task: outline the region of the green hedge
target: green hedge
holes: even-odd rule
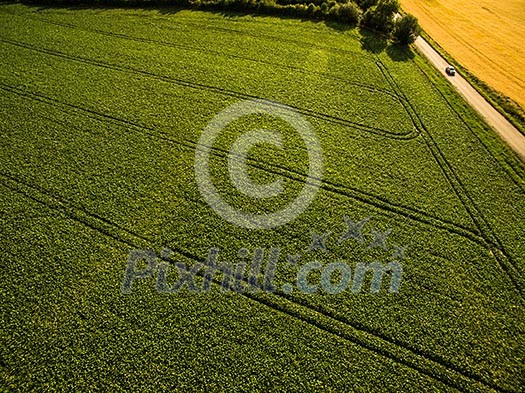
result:
[[[269,0],[22,0],[21,2],[26,4],[72,6],[105,6],[128,7],[144,7],[173,6],[177,7],[210,10],[229,11],[294,17],[317,20],[329,20],[355,26],[360,24],[379,33],[392,38],[402,44],[409,44],[395,36],[396,26],[395,15],[399,9],[398,0]],[[414,34],[417,34],[418,29],[414,29]]]
[[[355,3],[345,0],[275,0],[29,0],[21,2],[28,4],[44,4],[85,6],[86,5],[139,7],[150,6],[174,6],[188,8],[218,10],[224,10],[273,15],[283,15],[310,19],[335,21],[357,26],[361,18],[361,11]]]

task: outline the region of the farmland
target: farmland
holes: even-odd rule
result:
[[[401,0],[402,7],[407,11],[417,16],[423,28],[449,53],[477,77],[496,90],[511,98],[525,108],[525,49],[522,43],[522,38],[525,33],[525,26],[522,22],[525,18],[525,3],[521,0],[509,0],[505,1],[487,0],[476,2],[464,0],[450,2],[439,0],[435,1]]]
[[[377,391],[487,391],[518,392],[525,384],[524,306],[525,296],[525,167],[426,62],[413,52],[392,46],[366,31],[331,23],[171,9],[47,8],[7,4],[0,5],[0,202],[1,235],[0,391]],[[271,230],[249,230],[227,223],[205,201],[195,180],[194,161],[202,132],[217,113],[245,99],[263,99],[288,105],[311,123],[323,151],[324,173],[315,201],[296,220]],[[239,260],[238,249],[277,248],[290,255],[303,255],[300,263],[315,260],[322,263],[390,260],[393,246],[403,247],[403,283],[398,293],[290,293],[280,289],[294,278],[293,265],[282,263],[275,275],[276,292],[221,293],[217,282],[209,293],[157,293],[154,278],[137,280],[130,294],[120,293],[130,249],[172,250],[170,259],[192,265],[205,260],[211,247],[220,249],[220,260]],[[269,116],[256,115],[227,126],[216,140],[209,165],[218,191],[233,206],[257,213],[277,210],[296,196],[307,178],[307,153],[303,142],[286,123]],[[238,192],[229,180],[225,153],[245,129],[271,128],[282,134],[284,150],[262,145],[249,158],[249,175],[264,183],[283,178],[284,192],[278,197],[256,200]],[[344,218],[367,220],[362,241],[337,241],[346,229]],[[374,231],[389,232],[388,249],[367,247]],[[327,251],[309,249],[313,233],[327,233]]]

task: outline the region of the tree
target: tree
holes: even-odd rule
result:
[[[363,16],[363,23],[367,26],[373,29],[380,31],[389,33],[393,31],[394,25],[394,18],[400,7],[398,0],[379,0],[377,4],[371,7],[367,10]]]
[[[414,42],[421,31],[417,18],[410,14],[408,14],[402,17],[401,17],[396,20],[393,34],[395,39],[402,45],[406,45],[410,44]]]
[[[345,23],[354,24],[358,22],[360,17],[360,11],[353,3],[341,4],[337,10],[337,15],[339,20]]]
[[[364,11],[368,10],[371,7],[376,5],[378,1],[379,0],[356,0],[357,3],[361,8]]]

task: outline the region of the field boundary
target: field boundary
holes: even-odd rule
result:
[[[134,68],[111,64],[104,62],[67,54],[59,51],[41,48],[28,44],[14,41],[0,37],[0,42],[49,55],[108,69],[124,72],[137,74],[155,78],[166,82],[173,83],[186,87],[198,90],[208,90],[226,96],[244,99],[264,99],[268,101],[266,98],[250,94],[223,88],[185,80]],[[335,124],[346,126],[352,128],[371,134],[379,135],[386,138],[397,140],[410,140],[416,138],[420,135],[420,131],[414,123],[414,128],[405,133],[396,133],[380,128],[351,121],[340,117],[302,108],[287,104],[290,107],[299,113]],[[411,118],[409,113],[407,113],[409,119]],[[401,108],[405,108],[401,103]]]
[[[291,317],[304,322],[339,338],[353,343],[363,348],[376,353],[394,362],[410,368],[455,389],[462,390],[478,390],[481,384],[485,389],[490,388],[503,393],[509,393],[513,391],[497,385],[493,382],[461,366],[456,365],[437,355],[423,351],[407,344],[366,327],[358,322],[347,321],[329,311],[315,308],[295,297],[275,292],[271,294],[246,292],[240,294],[245,297]],[[73,204],[68,200],[56,195],[45,189],[22,180],[2,171],[0,172],[1,184],[8,189],[47,207],[62,213],[71,219],[93,230],[136,249],[156,247],[155,242],[106,219]],[[194,262],[201,262],[201,258],[185,250],[174,247],[174,252]],[[223,285],[221,280],[215,278],[211,281],[218,286]],[[173,263],[171,259],[160,257],[166,263]]]
[[[444,49],[426,32],[422,31],[421,35],[433,48],[437,52],[450,64],[453,64],[456,69],[470,84],[477,92],[481,95],[521,133],[525,136],[525,110],[517,103],[507,96],[493,88],[476,76],[471,72]]]
[[[508,253],[487,220],[479,210],[474,200],[468,193],[460,178],[456,173],[444,154],[439,147],[431,133],[422,122],[424,132],[422,135],[430,151],[436,162],[440,167],[445,177],[478,229],[500,268],[508,277],[519,294],[522,301],[525,301],[525,281],[512,258]],[[394,85],[393,87],[402,94],[405,95],[399,88],[396,81],[390,74],[387,68],[383,65],[385,72],[385,78],[388,74],[387,80]],[[439,90],[434,84],[432,80],[418,66],[418,68],[428,79],[435,89]],[[445,100],[449,106],[449,102]]]

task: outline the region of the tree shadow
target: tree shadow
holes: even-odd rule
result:
[[[104,11],[114,9],[132,9],[144,11],[156,11],[161,14],[170,15],[186,10],[200,11],[218,15],[231,19],[241,18],[245,16],[251,16],[257,18],[273,17],[285,20],[297,20],[302,22],[317,23],[323,23],[331,29],[341,32],[345,32],[356,28],[357,24],[345,23],[320,17],[309,16],[298,14],[292,10],[280,12],[276,10],[272,11],[262,9],[256,6],[247,9],[240,6],[234,6],[222,4],[211,4],[191,5],[182,1],[178,2],[182,4],[173,4],[178,1],[170,0],[92,0],[89,2],[83,0],[0,0],[0,4],[23,4],[26,6],[36,8],[37,12],[51,9],[84,10],[88,9],[93,10]]]
[[[361,48],[370,53],[377,55],[385,51],[390,59],[396,62],[404,62],[412,60],[415,56],[415,54],[411,48],[397,43],[392,43],[385,35],[373,30],[371,30],[365,27],[360,27],[359,32],[361,36]]]
[[[396,62],[404,62],[412,60],[415,56],[415,54],[409,46],[405,46],[398,44],[392,44],[386,47],[386,52],[390,59]]]
[[[231,9],[226,6],[202,7],[195,7],[179,5],[172,5],[174,0],[151,0],[147,3],[143,0],[110,0],[93,0],[93,4],[87,4],[81,0],[10,0],[4,1],[0,0],[0,4],[22,4],[35,8],[37,12],[53,9],[59,9],[78,10],[89,9],[102,12],[113,9],[132,9],[148,11],[154,10],[162,14],[172,15],[184,10],[197,10],[219,15],[230,19],[241,18],[248,15],[255,17],[274,17],[282,19],[290,19],[313,23],[322,23],[329,28],[342,33],[356,29],[357,24],[344,23],[328,19],[322,19],[310,18],[302,16],[275,12],[261,12],[257,9],[244,10],[240,9]],[[384,34],[359,25],[360,42],[361,48],[365,51],[377,55],[385,51],[392,60],[398,62],[408,61],[414,58],[415,54],[410,47],[391,43]]]
[[[343,33],[352,30],[356,28],[358,26],[355,24],[343,23],[331,20],[323,20],[323,23],[329,28]]]
[[[385,36],[371,30],[367,28],[361,27],[358,29],[361,36],[360,44],[361,42],[361,48],[369,53],[378,54],[382,52],[386,49],[388,44],[388,40]]]
[[[154,1],[147,3],[141,1],[127,0],[116,0],[109,2],[102,0],[99,1],[95,0],[90,4],[86,2],[77,0],[60,0],[56,1],[52,0],[17,0],[6,2],[0,2],[0,4],[22,4],[28,7],[36,8],[36,12],[55,9],[66,9],[71,11],[88,10],[100,11],[101,12],[116,9],[130,9],[146,11],[150,11],[154,10],[164,14],[175,14],[181,11],[190,8],[178,5],[173,5],[160,1]]]

